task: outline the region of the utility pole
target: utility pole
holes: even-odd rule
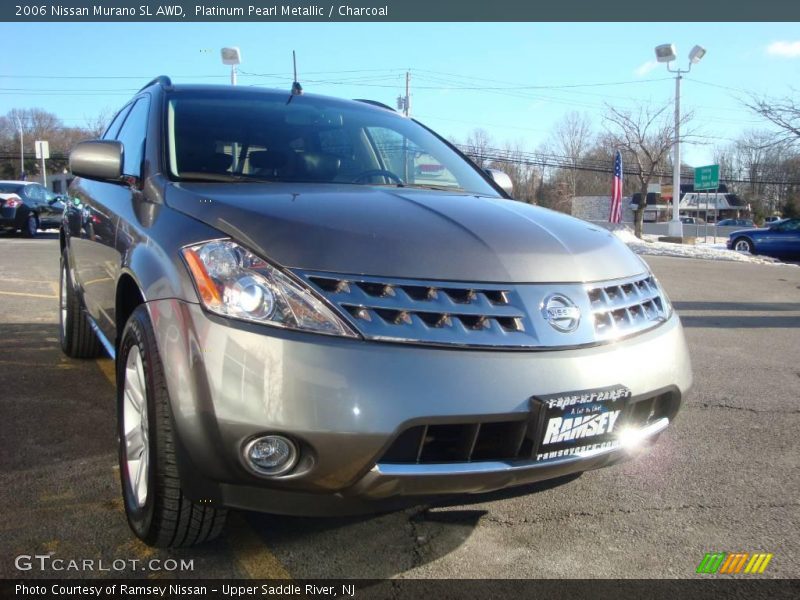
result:
[[[405,77],[405,96],[398,95],[397,100],[397,106],[398,110],[402,110],[404,115],[407,117],[410,116],[411,109],[410,92],[410,88],[411,76],[410,71],[407,71]]]
[[[405,88],[405,100],[404,104],[405,112],[405,116],[409,117],[410,113],[410,86],[411,76],[410,71],[406,71]]]

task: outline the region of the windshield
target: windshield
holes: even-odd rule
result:
[[[0,193],[14,193],[18,194],[22,192],[23,185],[18,184],[0,183]]]
[[[172,177],[185,180],[303,182],[420,187],[461,191],[497,197],[498,193],[474,168],[434,135],[411,120],[385,109],[313,96],[293,96],[262,93],[200,92],[175,92],[169,99],[167,115],[169,166]]]

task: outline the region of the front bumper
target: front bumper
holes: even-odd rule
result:
[[[677,406],[692,384],[690,361],[677,316],[653,330],[619,342],[589,348],[543,352],[448,349],[361,341],[284,331],[222,319],[205,313],[198,305],[176,300],[162,300],[148,303],[164,365],[178,440],[179,468],[186,493],[194,499],[241,508],[293,514],[340,514],[375,510],[374,506],[408,496],[482,492],[548,479],[605,466],[630,456],[628,449],[620,448],[538,462],[486,462],[423,465],[377,464],[384,451],[404,428],[425,419],[442,420],[518,416],[529,411],[530,397],[623,384],[631,390],[633,400],[669,390]],[[271,479],[254,476],[241,462],[241,447],[253,436],[271,432],[288,434],[300,443],[303,456],[297,468],[287,475]],[[654,439],[670,422],[661,418],[644,434],[644,443]]]

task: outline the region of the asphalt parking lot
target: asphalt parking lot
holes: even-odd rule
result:
[[[0,237],[0,448],[0,577],[272,577],[447,578],[692,577],[706,551],[770,552],[775,555],[763,577],[797,577],[800,573],[800,362],[800,267],[647,257],[683,319],[694,365],[695,388],[682,413],[653,450],[637,460],[558,483],[463,499],[450,506],[424,506],[375,517],[339,519],[290,518],[256,514],[236,514],[223,538],[203,547],[176,551],[153,550],[139,543],[128,530],[120,500],[116,464],[111,360],[79,361],[63,357],[58,344],[57,319],[58,240],[52,232],[34,240]],[[192,558],[194,570],[179,572],[88,572],[18,571],[15,556],[49,553],[65,559]],[[652,361],[670,361],[670,356],[653,356]]]

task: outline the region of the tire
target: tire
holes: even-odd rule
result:
[[[24,237],[28,238],[32,238],[36,237],[39,224],[37,216],[33,213],[29,213],[26,219],[22,229],[22,233]]]
[[[60,267],[59,312],[60,320],[59,324],[60,342],[62,350],[65,354],[73,358],[94,358],[103,355],[103,348],[97,336],[91,326],[88,317],[83,309],[83,305],[73,285],[70,274],[67,250],[63,250],[61,257]]]
[[[117,394],[120,477],[125,510],[129,525],[137,537],[150,546],[174,548],[196,545],[216,538],[224,528],[227,510],[193,502],[184,495],[176,464],[175,443],[169,397],[165,382],[162,364],[155,340],[155,335],[146,307],[140,305],[132,314],[124,328],[117,360]]]
[[[734,250],[741,252],[745,251],[751,254],[756,254],[755,249],[753,242],[749,239],[744,237],[740,237],[735,239],[733,245]]]

